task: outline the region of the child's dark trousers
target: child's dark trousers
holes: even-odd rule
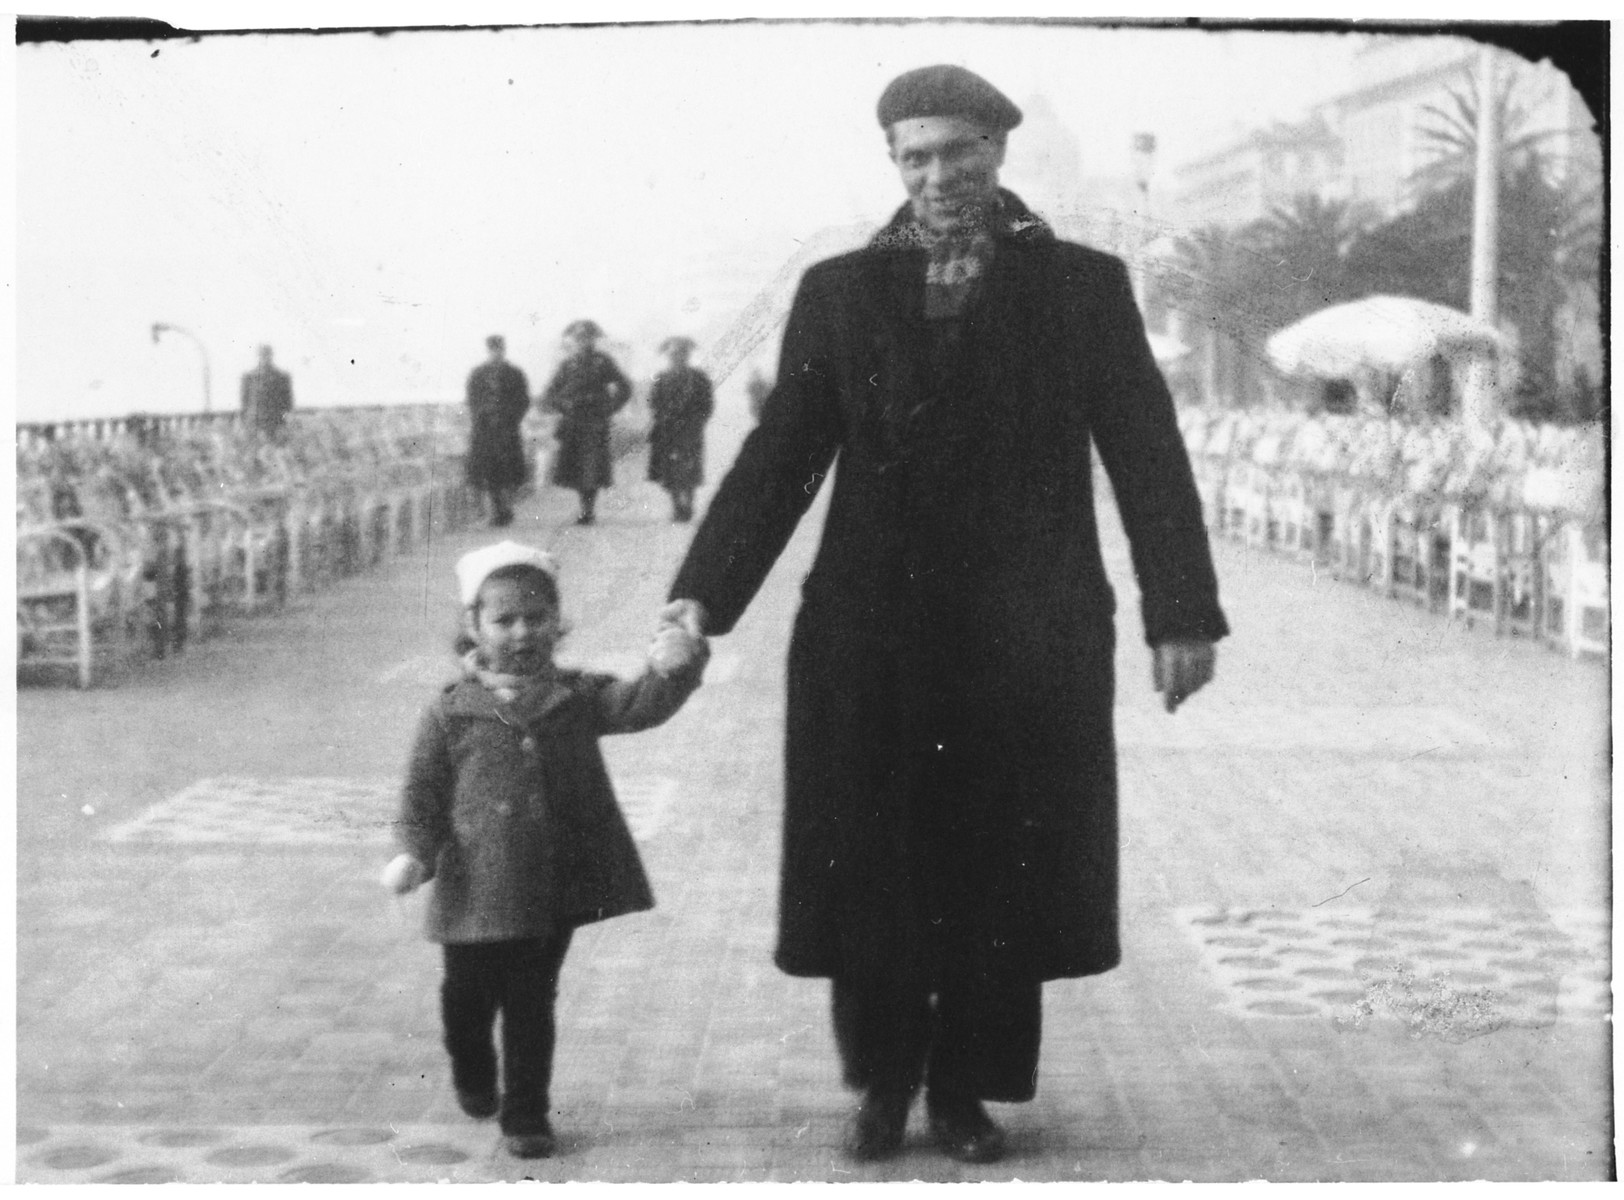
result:
[[[572,934],[567,931],[553,938],[444,945],[444,976],[441,995],[445,1042],[451,1061],[453,1083],[458,1092],[490,1096],[497,1091],[497,1059],[492,1030],[497,1014],[501,1013],[502,1049],[501,1130],[510,1136],[549,1132],[550,1088],[555,1041],[555,1005],[559,976]]]

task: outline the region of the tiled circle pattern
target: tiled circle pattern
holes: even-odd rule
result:
[[[97,1177],[93,1182],[108,1184],[159,1184],[185,1182],[186,1178],[183,1172],[168,1166],[140,1166],[116,1171],[110,1174]]]
[[[45,1166],[58,1170],[82,1169],[101,1166],[112,1161],[118,1156],[116,1151],[98,1145],[70,1144],[48,1151],[41,1160]]]
[[[255,1144],[230,1146],[208,1153],[205,1157],[206,1162],[224,1166],[257,1166],[284,1162],[294,1157],[296,1152],[283,1146]]]
[[[157,1128],[135,1125],[22,1126],[19,1131],[31,1138],[18,1141],[15,1180],[20,1183],[290,1183],[335,1184],[405,1182],[499,1182],[535,1176],[538,1164],[506,1155],[494,1124],[459,1123],[451,1125],[385,1127],[363,1126],[260,1126],[233,1128]]]
[[[219,1131],[208,1129],[170,1129],[156,1131],[144,1135],[139,1139],[143,1145],[172,1148],[214,1145],[224,1140],[224,1135]]]
[[[370,1178],[368,1171],[343,1164],[321,1163],[291,1169],[278,1176],[278,1181],[288,1183],[343,1184],[368,1182]]]
[[[326,1129],[312,1135],[310,1140],[315,1143],[342,1146],[378,1145],[392,1140],[395,1135],[387,1129],[357,1128]]]
[[[1184,909],[1176,914],[1220,988],[1225,1009],[1240,1016],[1334,1019],[1341,1028],[1391,1018],[1405,1022],[1416,1036],[1468,1037],[1506,1026],[1545,1026],[1559,1019],[1604,1020],[1611,1011],[1608,914],[1603,910],[1564,910],[1547,914],[1521,909],[1440,909],[1427,912],[1339,905],[1333,910]]]
[[[418,1164],[447,1165],[468,1161],[468,1155],[455,1147],[443,1144],[432,1143],[408,1146],[399,1151],[399,1156],[402,1162]]]

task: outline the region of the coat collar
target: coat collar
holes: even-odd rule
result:
[[[478,680],[466,679],[448,688],[444,704],[448,716],[496,720],[509,724],[533,727],[545,721],[579,693],[582,674],[577,671],[561,671],[552,679],[522,691],[511,702],[502,702]]]
[[[1048,224],[1030,210],[1020,198],[1009,190],[1000,188],[998,209],[992,221],[992,234],[1001,242],[1011,240],[1022,243],[1054,241],[1054,235]],[[869,251],[896,251],[923,250],[933,237],[914,217],[910,203],[904,203],[868,244]]]
[[[913,217],[911,205],[904,203],[862,252],[865,268],[889,318],[909,327],[924,320],[924,254],[930,236]],[[1049,225],[1031,211],[1019,197],[1004,188],[999,190],[1000,205],[992,230],[997,244],[987,288],[981,303],[1000,296],[1009,285],[1011,253],[1054,244],[1056,239]]]

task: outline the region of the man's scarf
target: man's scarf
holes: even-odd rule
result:
[[[980,290],[1000,238],[1053,238],[1049,227],[1008,190],[1000,189],[995,206],[974,229],[961,233],[942,234],[929,229],[914,216],[910,205],[904,205],[871,242],[871,249],[923,249],[925,253],[925,316],[934,320],[961,317]]]

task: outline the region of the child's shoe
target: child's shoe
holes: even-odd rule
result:
[[[505,1145],[508,1152],[515,1157],[529,1159],[548,1158],[554,1154],[556,1147],[555,1139],[550,1129],[536,1133],[508,1135],[505,1139]]]
[[[467,1115],[475,1119],[487,1119],[496,1115],[499,1109],[499,1101],[494,1092],[471,1092],[458,1089],[456,1093],[458,1104]]]

